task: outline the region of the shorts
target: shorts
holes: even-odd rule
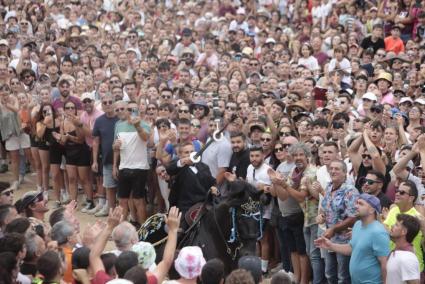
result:
[[[81,145],[66,146],[65,148],[66,158],[66,164],[69,165],[80,167],[88,167],[90,166],[91,158],[91,153],[89,147],[85,144]]]
[[[51,145],[49,148],[49,156],[50,164],[61,165],[62,163],[62,157],[66,156],[65,155],[65,150],[63,146],[59,145]]]
[[[31,147],[30,139],[29,135],[25,133],[22,133],[18,136],[14,135],[8,138],[5,142],[5,147],[7,151],[13,151],[21,149],[26,149]]]
[[[119,171],[118,180],[118,198],[130,198],[131,195],[134,199],[138,199],[146,197],[146,184],[149,170],[137,169],[123,169]]]
[[[301,255],[306,255],[306,246],[305,242],[303,228],[304,230],[304,214],[301,212],[288,216],[284,217],[280,216],[278,222],[278,230],[280,230],[280,235],[282,239],[281,241],[287,245],[290,252],[297,252]]]
[[[102,169],[103,175],[103,186],[105,189],[112,188],[117,188],[118,184],[116,180],[113,178],[112,171],[113,165],[111,164],[105,164],[107,165],[103,165]]]

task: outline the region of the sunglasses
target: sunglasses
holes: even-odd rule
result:
[[[201,128],[201,125],[199,124],[191,124],[191,126],[197,128]]]
[[[123,107],[121,108],[119,108],[115,109],[115,113],[116,112],[124,111],[126,109]]]
[[[114,84],[121,83],[121,82],[117,80],[108,81],[111,83],[109,84]]]
[[[372,159],[371,155],[365,154],[360,155],[362,156],[362,159],[366,159],[366,158],[370,160]]]
[[[113,103],[113,101],[111,100],[107,101],[103,101],[102,104],[105,105],[112,105]]]
[[[156,108],[154,107],[148,107],[147,110],[156,110]]]
[[[405,194],[410,195],[408,192],[402,190],[396,189],[395,191],[396,195],[397,193],[401,195],[407,195]]]
[[[189,113],[189,110],[185,110],[187,109],[183,110],[180,110],[177,112],[182,113]]]
[[[365,179],[365,184],[372,185],[375,183],[381,183],[381,181],[377,181],[369,179]]]
[[[264,142],[266,141],[269,142],[273,140],[270,138],[261,138],[260,140]]]
[[[290,136],[291,134],[291,132],[284,132],[283,131],[279,132],[279,135],[282,136]]]
[[[158,126],[159,129],[163,129],[164,128],[168,129],[169,128],[168,125],[164,124],[162,124]]]
[[[284,150],[284,148],[282,147],[277,147],[279,148],[275,148],[274,151],[276,153],[285,151]]]
[[[66,110],[75,110],[75,107],[71,106],[63,108]]]
[[[90,99],[85,99],[81,102],[84,104],[88,104],[92,102],[92,100]]]
[[[14,190],[7,190],[9,191],[5,191],[1,193],[2,195],[9,196],[13,194],[14,194]]]
[[[164,99],[171,99],[171,96],[160,96]]]
[[[198,107],[194,107],[194,110],[204,110],[204,107],[200,106]]]

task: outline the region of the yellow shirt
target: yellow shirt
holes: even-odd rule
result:
[[[423,253],[422,250],[421,243],[423,236],[422,232],[420,231],[414,239],[412,243],[413,246],[420,265],[420,271],[423,271],[424,269]],[[397,220],[396,218],[399,213],[400,215],[400,210],[398,206],[394,206],[389,212],[387,217],[384,222],[384,224],[390,228],[395,224]],[[411,209],[403,213],[412,216],[420,216],[420,214],[413,206]],[[391,240],[390,245],[390,249],[394,251],[395,245]]]

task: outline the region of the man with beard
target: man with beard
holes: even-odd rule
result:
[[[395,200],[394,203],[397,206],[393,206],[388,213],[383,224],[387,226],[387,229],[389,229],[397,223],[397,215],[401,214],[405,214],[416,217],[421,217],[422,215],[418,212],[414,206],[415,202],[418,197],[418,191],[416,186],[414,182],[407,180],[408,181],[401,182],[396,190]],[[420,265],[420,271],[422,272],[424,269],[423,252],[421,246],[423,239],[423,232],[419,231],[414,237],[412,243],[415,253]],[[394,243],[390,243],[392,251],[395,247]]]
[[[25,193],[21,200],[18,210],[19,211],[24,213],[27,218],[32,217],[41,221],[44,222],[45,215],[49,210],[48,205],[48,200],[44,196],[43,192],[31,191]]]
[[[390,234],[391,239],[394,243],[395,247],[388,257],[387,264],[387,284],[408,283],[416,284],[420,283],[420,277],[419,262],[415,254],[411,243],[420,230],[420,221],[415,217],[405,214],[398,214],[396,218],[397,222],[391,227]]]
[[[317,237],[318,226],[316,219],[318,210],[319,194],[317,187],[313,187],[313,183],[317,181],[316,173],[317,169],[308,162],[311,155],[310,150],[306,144],[299,142],[294,144],[289,148],[289,152],[295,164],[295,168],[290,171],[287,182],[284,180],[274,179],[274,183],[281,192],[278,196],[283,202],[290,197],[297,202],[298,202],[303,212],[293,214],[299,220],[298,225],[298,237],[293,228],[283,229],[281,240],[285,240],[284,234],[289,237],[292,241],[300,244],[290,246],[291,258],[296,259],[298,263],[298,267],[294,266],[294,271],[299,282],[307,284],[309,275],[308,266],[309,259],[306,257],[309,256],[313,271],[314,283],[322,283],[324,279],[324,265],[320,255],[320,250],[315,247],[313,242]],[[294,224],[288,223],[288,226],[294,226]]]
[[[232,149],[233,153],[232,154],[227,172],[231,172],[238,178],[246,179],[247,171],[250,161],[249,149],[246,148],[246,136],[241,132],[237,132],[230,135]]]
[[[386,273],[387,257],[390,252],[389,247],[389,235],[385,228],[377,219],[381,211],[380,201],[377,197],[363,192],[359,197],[356,204],[357,216],[360,220],[356,221],[352,230],[352,237],[350,242],[341,244],[333,242],[323,236],[318,238],[314,243],[319,247],[347,256],[351,255],[350,262],[350,273],[352,283],[363,283],[367,282],[376,283],[386,283]]]
[[[85,141],[92,151],[93,145],[93,138],[92,133],[95,122],[97,118],[101,116],[104,113],[94,107],[95,101],[95,97],[94,93],[83,93],[81,98],[83,105],[83,111],[80,116],[81,126],[85,137]],[[80,211],[85,213],[94,208],[93,197],[93,192],[86,192],[87,198],[87,205]],[[97,190],[97,194],[100,199],[105,199],[105,193],[103,187],[98,185]],[[101,179],[101,175],[98,175],[97,177],[96,184],[100,185]],[[103,201],[99,201],[98,206],[105,203]],[[97,209],[100,210],[100,208]]]
[[[249,151],[250,165],[248,166],[246,179],[248,183],[256,187],[259,191],[269,192],[271,184],[271,180],[268,174],[268,171],[271,167],[264,162],[264,158],[263,149],[260,147],[252,147]],[[269,237],[271,233],[271,228],[269,222],[271,217],[272,203],[270,203],[263,208],[262,217],[264,220],[263,233],[263,237],[260,241],[261,249],[261,268],[264,274],[268,271],[269,253],[270,255],[269,242]]]
[[[377,197],[380,201],[381,207],[384,208],[389,209],[392,203],[390,199],[386,196],[382,190],[383,190],[384,180],[385,182],[385,176],[381,173],[377,171],[371,170],[366,174],[365,181],[362,188],[362,191],[369,194]]]
[[[36,76],[34,71],[30,69],[25,69],[23,70],[22,71],[20,75],[21,79],[21,80],[24,84],[26,93],[27,92],[32,93],[35,91],[34,89],[36,85]]]
[[[70,95],[70,84],[68,80],[64,79],[63,79],[59,81],[58,85],[60,96],[60,97],[53,101],[53,108],[54,108],[56,112],[63,113],[63,106],[64,106],[66,102],[71,101],[74,103],[78,111],[82,110],[82,105],[80,99],[76,97]]]

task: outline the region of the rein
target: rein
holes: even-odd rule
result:
[[[218,223],[216,215],[216,206],[217,205],[213,204],[213,213],[214,221],[220,236],[222,240],[226,247],[226,253],[233,259],[231,260],[235,260],[237,255],[239,251],[243,246],[243,244],[241,241],[239,246],[235,248],[234,252],[232,254],[232,250],[228,244],[221,229],[219,224]],[[236,228],[237,227],[233,226],[231,235],[235,237],[234,242],[236,239]],[[233,206],[232,209],[232,219],[236,219],[236,210]]]

